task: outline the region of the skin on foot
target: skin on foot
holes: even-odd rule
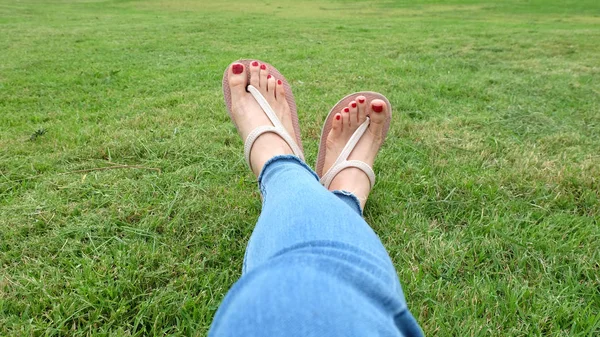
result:
[[[356,130],[369,116],[370,120],[369,126],[349,156],[347,160],[360,160],[372,167],[376,156],[383,141],[383,131],[386,119],[388,107],[383,100],[377,99],[368,102],[364,96],[358,96],[333,117],[332,128],[326,139],[326,153],[324,162],[323,175],[329,170],[342,151],[348,141]],[[328,190],[343,190],[351,192],[359,198],[362,209],[364,207],[371,188],[369,178],[362,170],[355,168],[346,168],[337,174],[330,185]]]
[[[273,125],[263,110],[250,93],[245,90],[249,83],[258,89],[275,112],[292,139],[296,139],[293,127],[290,108],[286,99],[286,93],[281,79],[277,79],[269,74],[268,66],[252,60],[248,68],[240,63],[235,63],[230,66],[228,72],[228,79],[231,95],[231,102],[232,114],[243,142],[255,128],[265,125]],[[292,148],[279,136],[273,133],[264,133],[254,142],[250,154],[250,161],[253,173],[258,176],[267,160],[277,155],[288,154],[293,154]],[[248,82],[247,72],[251,74]]]

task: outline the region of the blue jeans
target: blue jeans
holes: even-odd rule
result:
[[[341,191],[329,192],[320,184],[317,175],[296,156],[287,155],[274,157],[266,163],[258,179],[263,198],[262,212],[246,248],[242,276],[230,290],[216,313],[208,336],[422,336],[422,331],[409,311],[394,267],[379,238],[362,217],[359,201],[354,195]]]

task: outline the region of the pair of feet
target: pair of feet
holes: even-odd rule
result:
[[[290,107],[286,98],[287,93],[283,81],[270,74],[268,66],[253,60],[248,67],[240,63],[235,63],[230,66],[227,72],[229,89],[231,93],[231,112],[237,126],[242,139],[246,139],[251,132],[258,127],[272,124],[254,97],[245,90],[248,85],[254,86],[265,98],[291,137],[296,139]],[[377,99],[368,100],[365,96],[358,95],[338,112],[334,115],[331,131],[327,134],[324,164],[322,174],[326,173],[332,166],[353,134],[364,121],[369,117],[370,121],[368,128],[350,154],[347,160],[359,160],[372,167],[378,151],[383,141],[383,130],[386,119],[386,113],[389,108],[383,100]],[[273,133],[264,133],[254,142],[250,154],[250,162],[253,173],[258,176],[266,162],[275,155],[293,154],[292,149],[281,137]],[[371,188],[370,181],[367,175],[358,168],[350,167],[339,172],[329,186],[329,190],[343,190],[351,192],[359,198],[363,209]]]

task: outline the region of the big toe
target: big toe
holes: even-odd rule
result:
[[[389,108],[383,100],[379,99],[375,99],[371,102],[368,113],[371,120],[372,126],[376,128],[383,128],[384,125],[387,118],[387,111]]]
[[[248,79],[246,66],[241,63],[237,62],[230,65],[228,72],[228,81],[230,90],[233,95],[237,95],[245,93],[246,88]]]

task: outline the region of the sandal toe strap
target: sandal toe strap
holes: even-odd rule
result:
[[[370,123],[370,118],[368,117],[358,128],[353,134],[332,166],[322,177],[319,181],[323,184],[325,188],[329,188],[330,184],[338,173],[347,168],[353,167],[361,170],[369,177],[371,189],[373,188],[375,181],[375,174],[372,168],[364,162],[357,160],[348,160],[349,156],[358,143],[360,139],[366,131]]]
[[[264,97],[257,88],[249,84],[247,87],[248,92],[253,96],[273,125],[274,126],[266,125],[257,127],[249,134],[245,141],[244,148],[245,159],[249,167],[251,168],[250,157],[250,152],[255,141],[263,134],[269,132],[279,135],[290,147],[295,155],[299,157],[304,162],[304,155],[294,139],[289,135],[284,126],[277,116],[277,115]]]

